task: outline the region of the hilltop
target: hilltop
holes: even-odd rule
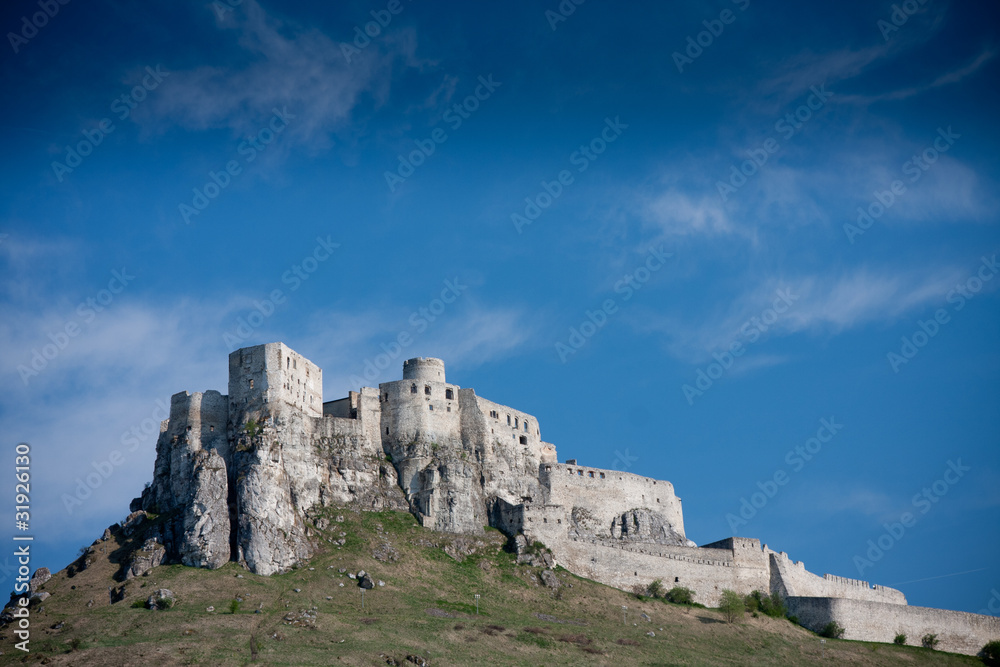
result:
[[[51,595],[32,608],[32,654],[25,656],[15,649],[9,627],[0,638],[2,664],[95,665],[332,665],[414,664],[407,656],[425,660],[430,665],[574,665],[578,664],[693,665],[794,665],[817,664],[888,665],[976,665],[979,659],[913,647],[821,639],[786,619],[748,616],[730,625],[717,610],[679,605],[637,596],[565,572],[518,563],[506,537],[492,528],[473,536],[447,534],[422,527],[405,511],[361,511],[355,507],[328,507],[312,518],[318,548],[314,556],[285,574],[256,575],[234,562],[214,570],[165,564],[122,582],[129,555],[169,517],[153,517],[128,530],[117,523],[40,589]],[[145,609],[148,596],[165,587],[175,594],[175,602],[170,609]],[[375,588],[366,592],[363,610],[358,580],[348,577],[362,569],[371,575]],[[477,616],[474,594],[481,595]],[[109,590],[121,599],[111,604]]]

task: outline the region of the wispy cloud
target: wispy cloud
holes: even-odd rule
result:
[[[996,53],[991,50],[985,50],[969,64],[955,69],[938,76],[932,81],[923,85],[903,88],[876,95],[846,95],[839,98],[837,102],[846,103],[854,103],[868,105],[876,102],[902,100],[945,86],[954,84],[977,72],[983,65],[992,60]]]
[[[280,21],[272,17],[254,0],[246,0],[235,10],[217,19],[224,39],[232,39],[229,57],[242,62],[237,65],[205,65],[186,70],[171,71],[169,95],[157,95],[137,115],[137,120],[147,119],[163,129],[173,124],[195,130],[227,128],[237,135],[255,133],[272,114],[272,108],[286,108],[296,118],[288,126],[288,135],[307,145],[325,145],[331,133],[344,127],[363,94],[368,93],[376,104],[386,101],[393,64],[400,60],[407,67],[420,65],[415,57],[416,38],[411,29],[403,27],[389,31],[347,62],[338,43],[316,29]]]
[[[960,270],[951,268],[893,273],[862,268],[837,276],[806,275],[784,279],[767,279],[754,287],[734,296],[728,308],[709,312],[696,320],[675,313],[657,314],[645,312],[631,322],[639,332],[663,335],[664,346],[673,357],[695,364],[708,360],[712,352],[727,348],[735,341],[747,341],[740,328],[773,306],[778,289],[793,297],[793,304],[771,324],[767,326],[763,337],[783,337],[801,333],[824,336],[833,336],[870,323],[888,324],[931,303],[943,300],[947,291],[963,274]],[[769,366],[786,361],[788,357],[770,354],[758,360],[754,367]]]

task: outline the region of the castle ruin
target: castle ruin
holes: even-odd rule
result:
[[[909,606],[900,590],[831,575],[817,576],[782,552],[776,552],[752,538],[731,537],[699,547],[685,537],[681,500],[670,482],[558,460],[555,446],[542,440],[539,420],[532,415],[480,397],[474,390],[448,383],[442,359],[416,358],[404,362],[402,379],[350,392],[346,398],[323,403],[322,369],[280,342],[240,349],[230,354],[228,394],[179,392],[171,398],[170,417],[161,424],[153,480],[130,508],[167,516],[163,530],[165,560],[212,569],[234,560],[262,576],[283,572],[316,553],[310,515],[317,508],[336,505],[408,510],[427,528],[454,533],[481,533],[487,525],[550,548],[556,562],[573,573],[625,590],[660,579],[665,585],[691,588],[697,602],[715,606],[722,590],[777,592],[805,626],[818,630],[831,620],[846,628],[845,638],[890,642],[898,632],[913,637],[937,633],[941,649],[974,654],[987,642],[1000,637],[1000,618]]]

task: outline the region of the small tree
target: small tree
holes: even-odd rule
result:
[[[923,636],[921,640],[922,647],[929,649],[934,650],[939,642],[937,638],[937,634],[928,633]]]
[[[845,628],[844,628],[834,621],[829,621],[820,632],[820,636],[828,638],[838,639],[842,638],[845,632]]]
[[[899,633],[894,637],[893,643],[901,646],[906,644],[907,635],[903,633]]]
[[[662,581],[662,579],[655,579],[649,584],[648,589],[649,595],[654,598],[659,598],[663,596],[664,592]]]
[[[743,598],[734,591],[727,589],[722,591],[719,608],[729,623],[734,623],[737,619],[741,619],[745,613],[746,607]]]

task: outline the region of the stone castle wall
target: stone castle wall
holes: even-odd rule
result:
[[[570,540],[559,544],[555,552],[560,563],[574,573],[625,590],[630,590],[637,584],[646,587],[655,579],[660,579],[666,590],[680,585],[693,590],[695,601],[710,606],[718,605],[722,590],[730,589],[746,595],[754,590],[768,591],[770,574],[766,568],[752,568],[738,565],[734,560],[732,551],[725,549],[656,545],[641,545],[609,540]]]
[[[673,485],[669,482],[618,471],[606,470],[584,466],[554,463],[545,463],[538,473],[542,484],[548,491],[546,503],[569,508],[571,514],[574,507],[586,508],[589,515],[587,519],[589,531],[598,537],[613,535],[613,524],[626,511],[639,508],[646,508],[664,517],[677,534],[684,536],[683,516],[681,502],[674,492]]]
[[[837,597],[901,605],[907,604],[904,594],[896,589],[884,586],[873,586],[864,581],[827,574],[821,577],[807,571],[801,561],[791,561],[785,552],[774,552],[768,549],[768,554],[774,575],[775,589],[784,597]]]
[[[790,610],[806,628],[818,631],[831,621],[837,622],[845,629],[844,638],[849,639],[890,643],[897,634],[906,634],[908,645],[919,645],[924,634],[936,634],[939,641],[938,650],[976,655],[986,643],[1000,638],[1000,618],[971,613],[845,598],[819,597],[790,597],[786,600]]]

